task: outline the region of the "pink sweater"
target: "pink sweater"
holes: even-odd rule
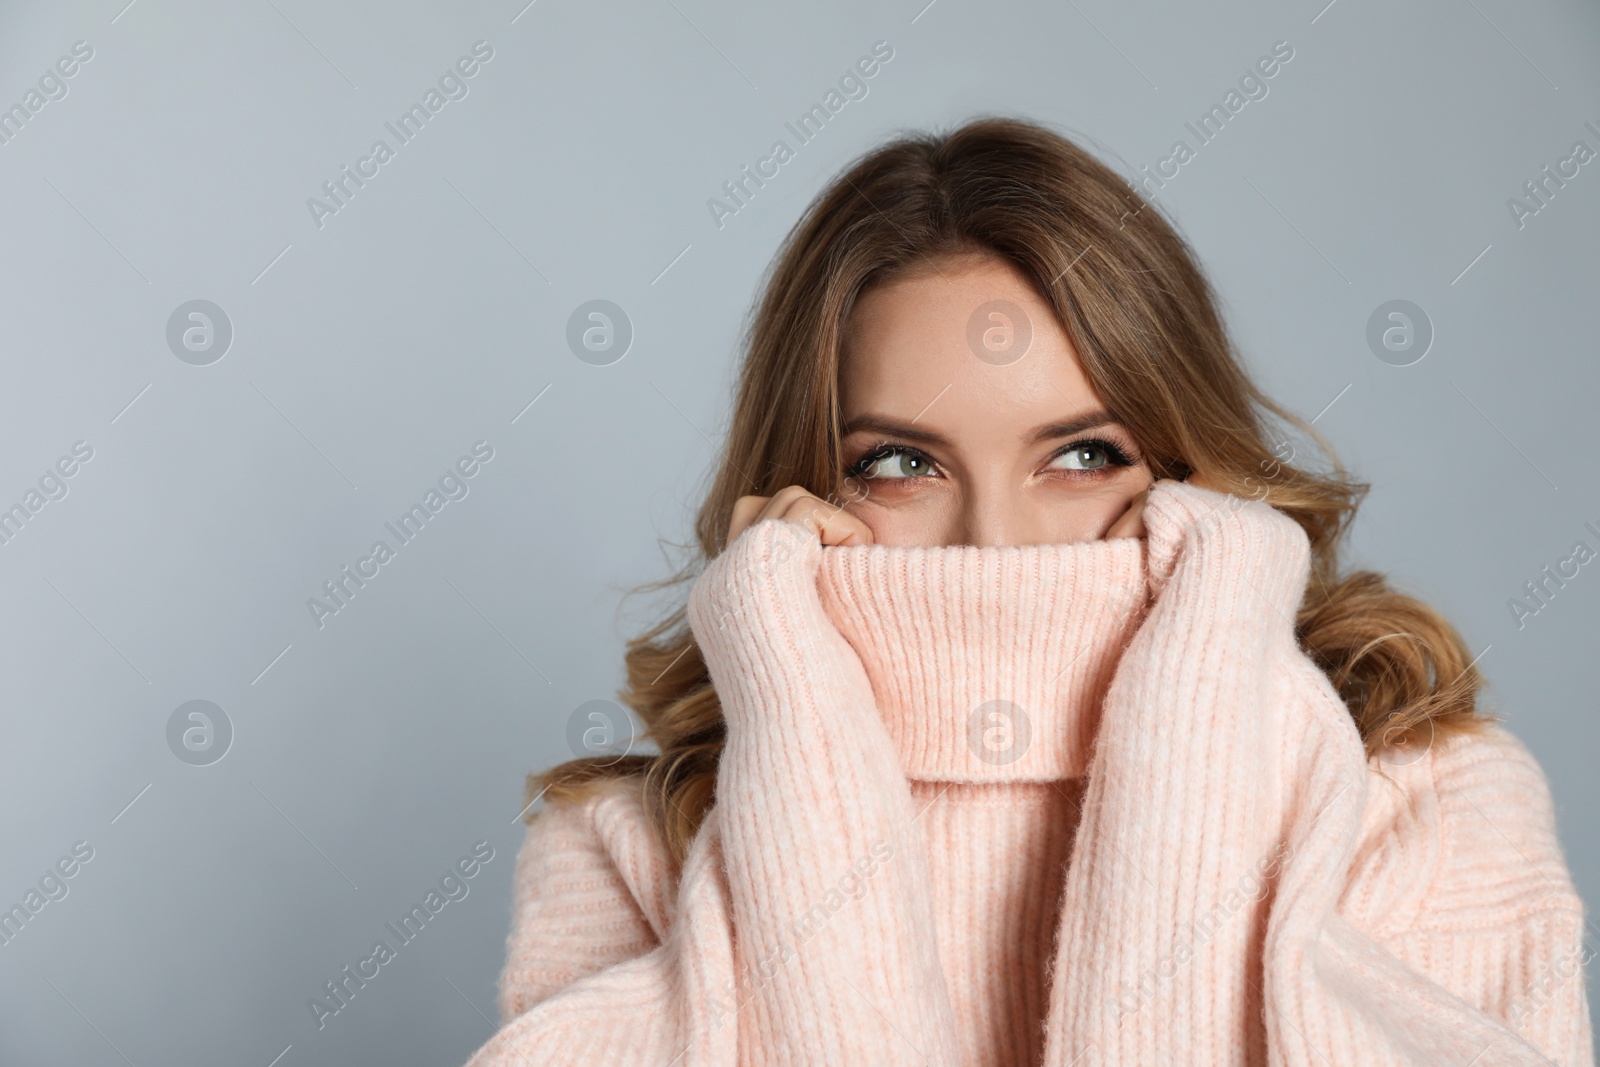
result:
[[[513,924],[499,990],[503,1026],[468,1066],[841,1064],[1023,1067],[1116,1064],[1593,1065],[1591,1026],[1584,991],[1583,914],[1556,835],[1547,780],[1524,746],[1502,728],[1398,758],[1367,761],[1354,723],[1325,676],[1297,647],[1291,623],[1308,578],[1308,543],[1296,523],[1266,505],[1162,481],[1148,498],[1147,539],[1004,547],[821,546],[807,529],[778,519],[755,523],[710,563],[690,593],[689,618],[729,724],[714,804],[679,873],[646,817],[637,780],[614,782],[584,803],[547,806],[533,821],[517,861]]]

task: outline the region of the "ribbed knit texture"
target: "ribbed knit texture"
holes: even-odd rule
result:
[[[1098,719],[1099,702],[1148,596],[1142,540],[1126,538],[1077,544],[989,547],[846,546],[824,551],[817,581],[825,612],[859,655],[870,679],[879,712],[911,780],[950,782],[1050,782],[1084,774]]]
[[[874,546],[844,547],[823,551],[818,584],[825,612],[863,660],[879,711],[910,783],[931,878],[936,942],[954,1012],[959,1064],[1023,1067],[1040,1062],[1049,967],[1062,881],[1079,815],[1083,781],[1106,687],[1149,599],[1142,540],[1118,539],[1070,545],[935,548]]]
[[[1504,728],[1369,765],[1347,709],[1294,639],[1292,621],[1308,576],[1308,547],[1299,526],[1269,507],[1178,483],[1158,482],[1146,505],[1147,537],[1072,545],[823,548],[809,529],[777,519],[755,523],[708,566],[690,594],[689,619],[729,724],[714,804],[679,873],[649,822],[637,779],[610,783],[587,802],[549,806],[534,818],[517,861],[514,911],[499,995],[503,1026],[469,1064],[799,1065],[1398,1064],[1594,1064],[1584,985],[1583,913],[1557,839],[1547,782],[1527,750]]]

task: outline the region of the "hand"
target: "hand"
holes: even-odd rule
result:
[[[780,490],[770,498],[752,495],[740,497],[734,505],[727,542],[730,546],[746,528],[766,518],[779,518],[808,527],[818,536],[823,545],[873,544],[872,531],[865,523],[836,505],[822,500],[798,485],[791,485]]]
[[[1128,538],[1143,538],[1147,533],[1143,515],[1150,491],[1149,486],[1131,499],[1127,508],[1112,524],[1101,539]],[[1185,480],[1185,484],[1194,485],[1204,488],[1213,488],[1197,475],[1191,475]]]

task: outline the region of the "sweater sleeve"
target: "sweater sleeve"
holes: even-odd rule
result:
[[[1292,624],[1308,577],[1308,542],[1296,523],[1268,506],[1179,483],[1158,483],[1146,505],[1152,609],[1121,660],[1107,695],[1065,894],[1047,1063],[1263,1063],[1276,1067],[1355,1063],[1412,1067],[1449,1063],[1487,1067],[1590,1064],[1580,985],[1550,985],[1542,1011],[1515,1026],[1513,999],[1530,995],[1550,967],[1571,975],[1582,917],[1548,853],[1550,828],[1528,779],[1443,753],[1412,773],[1437,773],[1440,784],[1410,814],[1433,823],[1389,841],[1380,833],[1382,805],[1355,722],[1325,674],[1298,645]],[[1476,805],[1498,825],[1471,822]]]
[[[1496,722],[1482,734],[1456,737],[1401,765],[1373,764],[1382,773],[1369,804],[1367,826],[1340,903],[1341,912],[1405,964],[1479,1011],[1502,1022],[1550,1060],[1566,1067],[1588,1067],[1595,1062],[1583,967],[1594,953],[1585,946],[1585,916],[1559,841],[1548,781],[1534,757],[1516,736]]]
[[[499,982],[499,1010],[503,1026],[572,983],[659,947],[670,925],[670,887],[675,875],[667,850],[648,822],[637,776],[604,784],[582,801],[546,805],[531,820],[516,860],[511,928]]]
[[[1294,815],[1288,828],[1296,850],[1272,903],[1263,953],[1269,1041],[1281,1063],[1300,1065],[1349,1061],[1415,1067],[1452,1061],[1482,1067],[1593,1067],[1579,961],[1582,917],[1543,817],[1541,793],[1525,775],[1504,776],[1486,792],[1467,767],[1509,739],[1501,732],[1484,739],[1459,738],[1406,767],[1361,758],[1342,774],[1341,794],[1316,813]],[[1311,718],[1320,708],[1349,717],[1324,673],[1306,659],[1294,666],[1305,681],[1285,691],[1290,714]],[[1539,1015],[1519,1018],[1518,996],[1544,985]],[[1317,743],[1307,749],[1326,758],[1338,750]],[[1548,983],[1555,967],[1567,982]]]
[[[663,905],[660,862],[624,858],[650,854],[628,833],[637,816],[604,829],[605,808],[540,815],[519,862],[518,901],[501,1005],[511,1017],[468,1067],[626,1063],[693,1065],[774,1064],[956,1064],[956,1041],[933,935],[929,880],[911,794],[857,655],[826,616],[815,582],[824,548],[808,527],[770,518],[753,524],[708,566],[689,593],[688,620],[716,689],[727,728],[712,807],[691,847],[669,909]]]
[[[710,566],[690,594],[689,615],[729,725],[717,786],[739,971],[740,1062],[783,1064],[914,1064],[954,1067],[957,1045],[945,982],[936,951],[929,871],[910,790],[861,661],[824,611],[816,580],[825,548],[811,529],[786,520],[769,518],[753,524]]]
[[[1080,825],[1066,877],[1052,995],[1046,1064],[1255,1063],[1264,1039],[1250,984],[1260,985],[1258,954],[1264,882],[1283,862],[1281,781],[1285,750],[1295,750],[1275,701],[1283,660],[1295,652],[1293,618],[1308,577],[1309,543],[1296,522],[1264,504],[1166,480],[1154,485],[1146,503],[1146,564],[1154,601],[1122,656],[1104,699]],[[1324,794],[1337,790],[1338,762],[1323,760],[1315,790]]]

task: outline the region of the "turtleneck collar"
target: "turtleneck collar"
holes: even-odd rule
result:
[[[1149,599],[1142,538],[1121,538],[1078,543],[1008,546],[831,546],[824,551],[817,581],[825,611],[862,660],[883,719],[909,779],[954,782],[1047,781],[1080,776],[1086,771],[1103,697],[1123,648],[1142,618]]]

